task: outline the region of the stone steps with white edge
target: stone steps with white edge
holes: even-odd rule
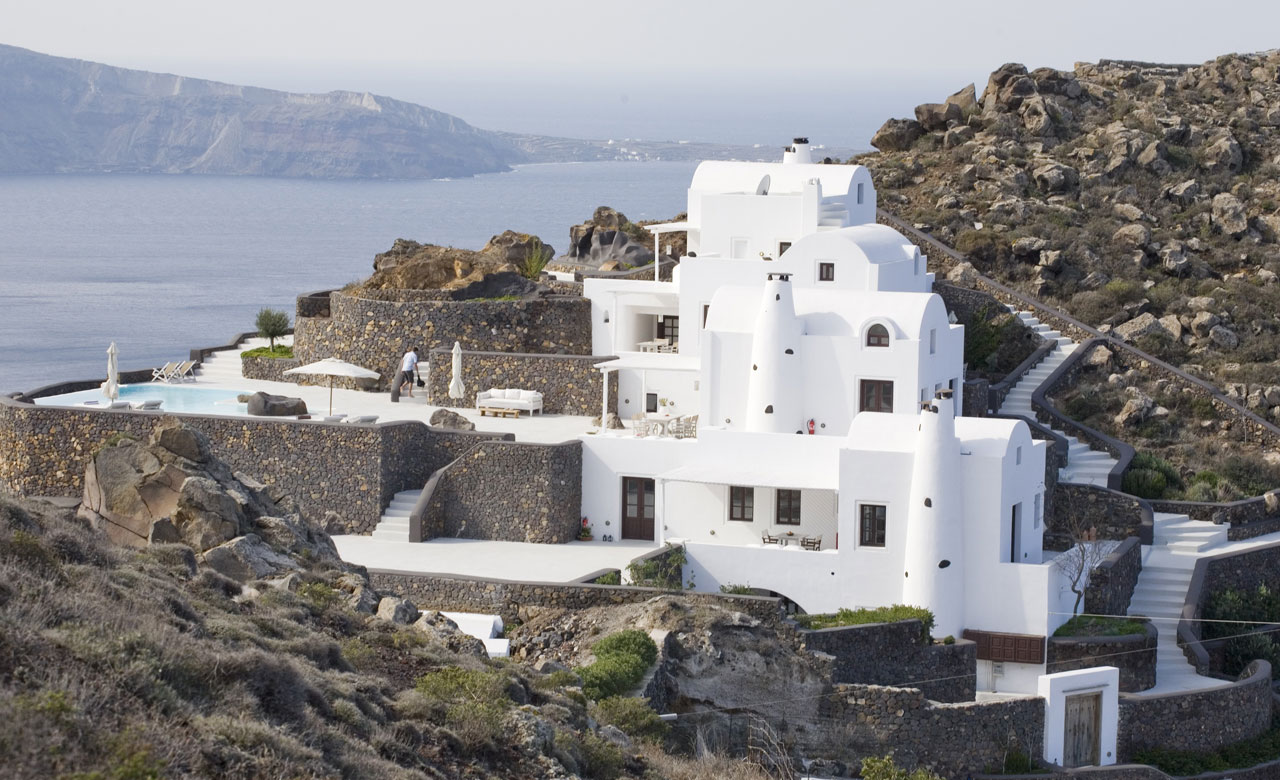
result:
[[[269,339],[254,337],[246,340],[233,349],[221,350],[209,354],[195,370],[195,376],[202,381],[222,383],[243,381],[241,353],[252,349],[269,346]],[[292,335],[276,339],[277,345],[288,345],[292,343]]]
[[[410,529],[410,515],[422,492],[420,489],[403,491],[396,494],[386,509],[371,536],[375,539],[387,541],[408,542]]]

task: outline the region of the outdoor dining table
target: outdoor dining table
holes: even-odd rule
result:
[[[646,413],[645,417],[647,421],[659,423],[661,430],[659,435],[663,436],[667,436],[667,426],[672,420],[677,419],[673,415],[665,413]]]

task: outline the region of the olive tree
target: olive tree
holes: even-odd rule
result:
[[[274,343],[275,339],[286,335],[290,327],[289,317],[286,312],[269,308],[263,308],[259,312],[255,321],[259,336],[269,340],[270,346],[274,351]]]

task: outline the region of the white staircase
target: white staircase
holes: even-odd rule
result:
[[[234,385],[243,381],[241,354],[247,350],[270,345],[267,339],[254,337],[243,342],[235,348],[211,353],[195,371],[195,375],[202,383]],[[292,336],[286,336],[276,340],[277,344],[291,344]]]
[[[999,410],[1000,414],[1017,415],[1032,420],[1037,419],[1031,407],[1032,394],[1075,350],[1077,346],[1074,341],[1040,321],[1029,312],[1015,312],[1016,316],[1028,327],[1050,342],[1056,342],[1056,348],[1026,374],[1007,394]],[[1106,487],[1108,475],[1117,462],[1109,453],[1092,449],[1089,445],[1060,430],[1052,429],[1068,441],[1069,447],[1067,464],[1060,470],[1059,479],[1065,482],[1090,484]]]
[[[1227,526],[1194,521],[1181,514],[1156,513],[1152,547],[1144,548],[1144,561],[1127,614],[1150,617],[1158,632],[1156,674],[1156,686],[1139,695],[1151,695],[1179,691],[1219,687],[1228,683],[1224,681],[1198,675],[1177,644],[1177,628],[1196,561],[1208,550],[1227,541]]]
[[[386,541],[409,542],[410,515],[423,490],[404,490],[394,495],[390,504],[384,512],[377,526],[372,534],[372,538]]]
[[[848,225],[849,215],[848,208],[842,203],[823,203],[820,207],[818,225],[819,229],[837,229]]]

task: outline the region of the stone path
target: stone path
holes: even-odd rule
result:
[[[1031,312],[1014,312],[1024,324],[1047,340],[1056,342],[1056,348],[1025,375],[1008,393],[999,410],[1001,414],[1021,416],[1030,420],[1036,419],[1031,403],[1032,395],[1075,350],[1077,343],[1041,322]],[[1088,484],[1107,487],[1110,472],[1117,462],[1109,453],[1091,448],[1088,444],[1061,430],[1053,429],[1055,433],[1063,436],[1069,442],[1068,463],[1060,470],[1059,479],[1064,482]]]

